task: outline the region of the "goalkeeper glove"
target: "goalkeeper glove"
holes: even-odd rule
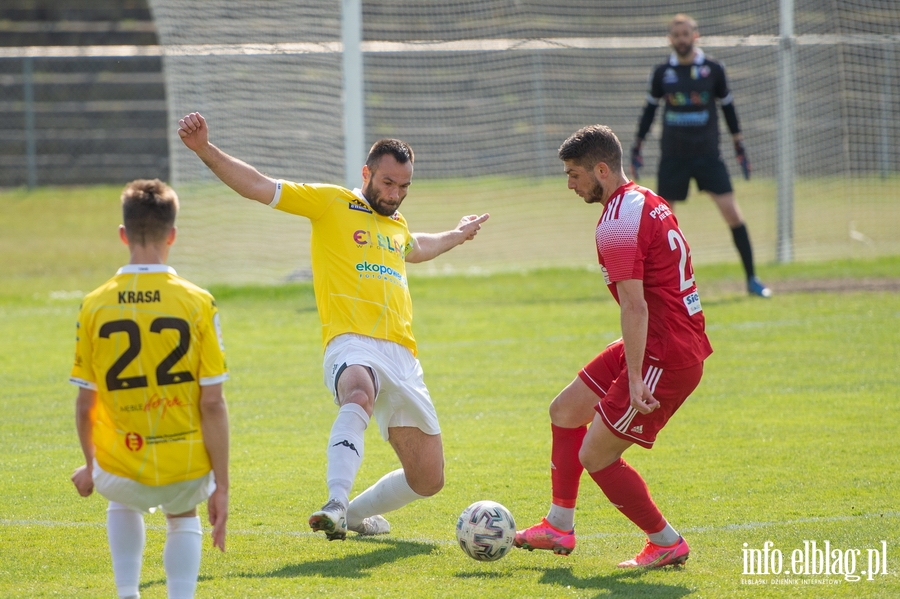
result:
[[[637,181],[639,178],[639,170],[643,165],[643,159],[641,153],[641,140],[636,140],[631,149],[631,175],[633,180]]]
[[[743,173],[744,179],[749,180],[750,179],[751,167],[744,145],[739,139],[734,142],[736,157]]]

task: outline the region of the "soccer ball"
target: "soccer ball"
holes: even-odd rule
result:
[[[494,501],[482,500],[474,503],[465,509],[459,517],[456,528],[456,534],[460,547],[467,555],[476,560],[483,561],[495,561],[506,555],[512,546],[515,538],[516,527],[512,514],[502,505]]]

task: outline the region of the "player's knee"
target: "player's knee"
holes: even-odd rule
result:
[[[582,446],[582,447],[579,451],[578,457],[581,464],[587,472],[591,473],[601,469],[597,464],[596,456],[594,456]]]
[[[558,395],[550,404],[548,410],[551,422],[559,426],[561,422],[565,419],[566,413],[565,406]]]
[[[585,410],[577,410],[578,406],[570,400],[568,400],[561,394],[552,401],[549,407],[549,412],[551,423],[559,427],[568,428],[576,428],[582,426],[592,418],[592,412],[586,416],[580,412]]]
[[[444,478],[442,475],[439,479],[425,480],[409,481],[409,487],[419,495],[423,497],[430,497],[433,495],[437,495],[444,487]]]
[[[374,409],[374,399],[362,389],[354,389],[342,394],[339,399],[341,406],[351,403],[359,405],[365,410],[367,414],[371,416]]]
[[[583,445],[580,449],[578,454],[579,460],[582,465],[588,473],[596,472],[605,468],[615,462],[621,454],[617,455],[599,453],[595,451],[590,451]]]
[[[435,495],[442,490],[444,483],[444,477],[443,468],[432,472],[422,473],[417,476],[411,477],[407,474],[407,481],[411,489],[417,494],[424,497],[429,497]]]

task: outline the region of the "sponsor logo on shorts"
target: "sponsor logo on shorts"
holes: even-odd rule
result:
[[[612,283],[609,276],[608,271],[605,265],[601,265],[601,271],[604,281],[607,286],[612,284]]]
[[[643,427],[642,425],[638,425],[633,427],[629,430],[634,433],[639,434],[643,433]]]

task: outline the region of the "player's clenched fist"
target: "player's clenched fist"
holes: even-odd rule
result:
[[[189,149],[196,151],[208,142],[208,128],[205,119],[201,114],[195,112],[187,115],[178,121],[179,124],[178,135]]]
[[[86,466],[82,465],[74,471],[71,477],[71,480],[81,496],[86,497],[92,494],[94,487],[91,470]]]

